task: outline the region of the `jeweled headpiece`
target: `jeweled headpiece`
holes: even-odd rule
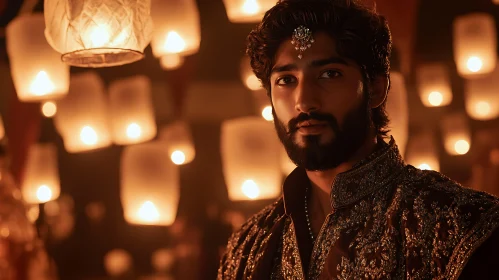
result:
[[[295,49],[299,51],[298,57],[300,60],[303,56],[303,52],[307,49],[310,48],[312,43],[314,43],[314,40],[312,36],[312,33],[309,28],[306,27],[302,25],[296,28],[295,28],[292,36],[292,40],[291,42],[294,46],[295,44]]]

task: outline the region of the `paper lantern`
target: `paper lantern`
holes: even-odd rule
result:
[[[275,5],[277,1],[275,0],[224,0],[227,15],[230,21],[236,23],[246,23],[259,22],[263,17],[266,11],[267,11]]]
[[[44,0],[44,11],[46,27],[45,36],[50,45],[58,52],[62,54],[62,60],[71,65],[83,67],[101,67],[121,65],[134,62],[143,58],[143,51],[150,41],[153,28],[150,12],[151,6],[150,0],[133,1],[117,0],[87,0],[81,1],[59,0]]]
[[[253,91],[257,91],[263,89],[262,85],[260,81],[256,76],[253,71],[250,65],[250,61],[249,57],[246,56],[242,58],[240,65],[240,73],[241,79],[244,85],[249,89]]]
[[[439,171],[440,165],[437,151],[436,144],[434,137],[430,132],[426,131],[412,136],[408,144],[406,156],[406,162],[411,165],[417,168],[424,170],[430,170]]]
[[[88,72],[71,76],[71,84],[69,93],[67,97],[58,101],[57,104],[58,111],[54,119],[56,127],[63,139],[65,149],[71,153],[83,152],[106,147],[111,145],[111,136],[110,136],[107,111],[107,102],[104,91],[104,84],[100,77],[94,72]]]
[[[57,199],[60,194],[60,184],[57,160],[57,152],[56,148],[53,144],[48,143],[44,144],[35,144],[29,149],[22,186],[22,191],[23,199],[29,204],[36,204],[43,203]]]
[[[266,121],[259,117],[245,117],[226,121],[222,124],[221,135],[221,145],[223,172],[228,190],[228,195],[231,200],[242,200],[271,199],[277,197],[281,191],[281,174],[280,157],[281,145],[276,135],[273,124]]]
[[[419,66],[416,73],[420,99],[425,107],[437,107],[449,105],[451,102],[453,97],[448,70],[444,64],[440,63],[431,63],[425,64]]]
[[[454,57],[458,72],[463,77],[471,78],[476,75],[489,73],[493,71],[496,66],[497,54],[497,38],[495,21],[492,15],[484,13],[474,13],[458,17],[454,20],[454,29],[453,33]]]
[[[14,84],[19,100],[29,102],[61,98],[67,94],[69,86],[69,67],[62,62],[58,53],[53,50],[47,42],[44,36],[44,21],[43,14],[39,13],[27,14],[18,16],[9,23],[6,29],[7,43],[7,51],[9,56],[11,73]]]
[[[386,108],[390,121],[390,135],[393,136],[401,154],[404,155],[406,146],[407,145],[408,135],[409,116],[408,109],[407,92],[404,78],[402,74],[397,72],[391,72],[391,88],[387,97]]]
[[[475,79],[465,81],[465,103],[466,111],[471,118],[484,121],[494,119],[499,117],[499,95],[497,91],[499,84],[499,67],[491,73]]]
[[[161,63],[164,68],[171,69],[173,65],[180,65],[182,61],[181,57],[187,55],[191,55],[198,52],[201,38],[199,12],[195,0],[152,0],[152,8],[151,13],[154,24],[154,32],[151,45],[154,56],[160,58],[167,56]],[[181,54],[183,56],[171,56],[173,54]]]
[[[127,222],[132,224],[155,225],[161,225],[165,226],[170,225],[175,221],[179,199],[180,192],[179,185],[179,174],[178,167],[171,162],[167,151],[164,147],[164,143],[156,141],[139,144],[125,147],[123,153],[121,163],[121,201],[123,206],[125,218]]]
[[[183,121],[176,121],[171,124],[161,129],[160,136],[159,138],[164,142],[167,148],[168,154],[173,163],[180,165],[186,164],[191,162],[195,157],[195,148],[193,143],[191,131],[188,124]]]
[[[117,144],[122,145],[133,144],[148,141],[155,137],[157,131],[151,93],[151,84],[149,79],[145,76],[137,76],[112,82],[109,88],[109,111],[111,123],[113,141]]]
[[[471,143],[471,134],[469,126],[468,121],[465,114],[460,113],[456,113],[445,116],[441,123],[442,134],[444,142],[444,146],[447,152],[452,155],[464,155],[469,151]]]

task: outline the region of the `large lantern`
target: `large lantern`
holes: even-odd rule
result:
[[[391,122],[390,123],[390,134],[394,137],[401,154],[404,155],[408,137],[408,126],[409,118],[408,109],[407,92],[404,78],[402,74],[394,71],[391,75],[391,89],[387,98],[386,109]]]
[[[71,65],[83,67],[101,67],[121,65],[137,61],[143,57],[143,51],[150,41],[153,29],[152,20],[150,16],[150,0],[133,1],[119,0],[84,0],[80,1],[60,0],[44,0],[44,10],[46,27],[45,34],[47,40],[54,49],[62,54],[62,60]]]
[[[437,107],[449,105],[452,100],[452,92],[448,70],[444,64],[440,63],[430,63],[421,65],[416,72],[420,99],[425,107]]]
[[[444,142],[444,146],[447,152],[452,155],[464,155],[469,151],[471,143],[471,134],[469,126],[468,121],[465,114],[459,113],[455,113],[446,116],[443,118],[441,124],[442,134]]]
[[[95,72],[89,72],[71,76],[70,90],[67,97],[58,101],[57,104],[58,111],[54,118],[56,127],[63,139],[66,150],[71,153],[87,151],[105,147],[111,145],[111,137],[109,132],[109,128],[107,110],[107,103],[103,81]]]
[[[244,200],[269,199],[277,197],[280,193],[281,176],[282,176],[280,161],[281,145],[275,134],[273,124],[259,117],[246,117],[226,121],[222,124],[221,137],[221,146],[223,170],[230,200]]]
[[[277,1],[275,0],[224,0],[227,15],[230,21],[236,23],[248,23],[257,22],[261,20],[266,11],[267,11],[275,5]]]
[[[499,66],[493,72],[475,79],[465,81],[465,103],[466,111],[471,118],[478,120],[490,120],[499,117],[499,95],[497,91],[499,87]]]
[[[154,112],[151,98],[151,84],[149,79],[144,76],[136,76],[131,78],[115,81],[109,87],[109,109],[113,138],[114,143],[122,145],[133,144],[150,140],[155,137],[157,131]]]
[[[22,194],[25,201],[29,204],[34,204],[43,203],[57,199],[60,194],[60,184],[57,160],[57,152],[56,147],[52,144],[36,144],[30,147],[28,154],[22,187]]]
[[[485,13],[474,13],[456,18],[454,22],[454,58],[458,71],[461,76],[470,78],[479,74],[486,74],[492,72],[496,66],[497,54],[497,42],[496,25],[493,16]]]
[[[144,143],[130,146],[126,146],[123,152],[121,164],[121,201],[123,206],[125,218],[127,222],[132,224],[161,225],[165,226],[170,225],[175,221],[180,194],[179,183],[179,174],[178,167],[170,161],[167,151],[164,147],[164,143],[157,141]]]
[[[69,83],[69,67],[62,62],[59,54],[50,47],[44,36],[44,21],[43,14],[37,13],[38,14],[22,15],[17,17],[9,23],[6,29],[7,41],[7,49],[9,56],[11,72],[14,84],[19,100],[23,101],[32,102],[50,99],[56,99],[64,96],[68,93]]]
[[[423,170],[430,170],[439,171],[440,166],[436,144],[436,142],[432,133],[428,131],[425,131],[410,137],[412,138],[409,141],[406,155],[406,162],[411,165]]]
[[[169,157],[174,164],[181,165],[189,163],[195,158],[195,149],[190,128],[186,122],[182,121],[176,121],[161,129],[160,134],[160,140],[165,142],[167,148]]]

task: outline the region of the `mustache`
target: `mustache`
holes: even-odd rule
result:
[[[329,126],[333,129],[334,132],[338,133],[340,130],[337,119],[332,115],[323,113],[312,112],[310,113],[301,113],[295,118],[291,119],[288,123],[288,130],[287,134],[290,135],[294,133],[298,130],[298,124],[304,121],[314,120],[323,122],[327,122]]]

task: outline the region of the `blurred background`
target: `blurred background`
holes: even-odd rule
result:
[[[0,270],[5,273],[10,262],[20,270],[29,271],[15,246],[31,252],[37,243],[46,251],[45,262],[51,263],[56,272],[45,278],[29,278],[28,274],[7,279],[214,279],[228,238],[245,220],[278,197],[283,179],[293,169],[274,133],[269,100],[254,76],[244,55],[246,36],[276,0],[155,0],[149,1],[95,0],[0,0],[0,137],[4,148],[0,154]],[[437,170],[468,187],[499,195],[499,69],[497,65],[497,30],[499,19],[499,6],[491,0],[403,0],[365,0],[366,5],[374,7],[389,20],[394,42],[392,61],[392,86],[387,103],[393,135],[407,162],[419,168]],[[25,237],[24,227],[31,227],[34,232]]]

